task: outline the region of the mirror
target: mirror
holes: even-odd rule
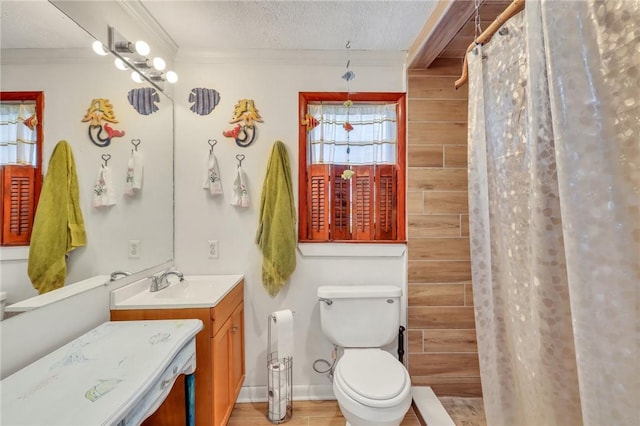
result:
[[[99,56],[92,51],[93,37],[49,2],[30,2],[27,8],[22,1],[2,1],[1,63],[0,86],[2,91],[41,91],[45,93],[43,163],[44,174],[55,145],[61,140],[68,141],[73,151],[80,190],[80,203],[87,235],[87,245],[71,252],[68,257],[66,286],[96,275],[107,275],[116,270],[139,272],[173,260],[173,101],[158,89],[157,110],[150,114],[139,113],[128,101],[128,91],[152,85],[132,82],[130,71],[120,71],[114,65],[114,55]],[[7,293],[7,305],[38,295],[27,276],[27,248],[3,247],[1,258],[1,290]],[[124,132],[123,136],[113,138],[108,146],[102,148],[91,142],[88,122],[82,122],[94,98],[109,99],[118,123],[109,123],[112,128]],[[111,172],[117,204],[107,207],[92,207],[93,193],[101,168],[105,163],[102,156],[110,157],[107,164]],[[125,195],[128,162],[135,143],[144,163],[142,187],[134,196]]]

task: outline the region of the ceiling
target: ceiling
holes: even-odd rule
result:
[[[353,50],[392,51],[407,51],[419,33],[436,4],[436,0],[410,1],[406,0],[368,1],[351,0],[339,1],[242,1],[139,0],[180,49],[234,50],[239,49],[272,49],[333,50],[344,49],[348,40]],[[86,46],[86,34],[61,13],[45,0],[0,0],[0,43],[3,48],[54,48]]]

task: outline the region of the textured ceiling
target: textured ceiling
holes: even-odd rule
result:
[[[179,48],[222,49],[294,49],[329,50],[344,49],[346,42],[351,40],[351,48],[359,50],[407,50],[421,29],[435,5],[434,1],[230,1],[165,1],[143,0],[143,4],[172,38]]]
[[[142,4],[179,48],[221,50],[248,49],[292,49],[329,50],[344,49],[347,41],[351,41],[351,49],[358,50],[402,51],[408,49],[418,34],[435,4],[435,0],[407,1],[403,0],[373,1],[346,0],[341,1],[238,1],[140,0]],[[42,48],[83,47],[87,45],[87,34],[45,0],[0,0],[0,43],[3,48]]]

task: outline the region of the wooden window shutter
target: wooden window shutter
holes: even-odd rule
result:
[[[392,240],[397,238],[397,198],[396,194],[397,190],[397,169],[395,165],[378,165],[376,168],[376,211],[377,215],[376,220],[376,228],[375,235],[377,240]]]
[[[354,187],[353,206],[353,235],[352,239],[357,240],[374,240],[374,179],[373,166],[365,165],[352,167],[356,174],[352,178]]]
[[[329,201],[328,197],[329,191],[329,165],[321,164],[312,164],[308,166],[307,174],[308,178],[308,198],[307,202],[308,222],[308,239],[315,240],[327,241],[329,238]]]
[[[35,168],[27,166],[8,165],[1,168],[1,179],[2,216],[0,219],[3,224],[1,241],[2,245],[29,245],[33,222],[35,201]]]
[[[346,180],[342,178],[342,173],[349,167],[342,165],[332,165],[331,178],[332,176],[331,219],[331,240],[347,240],[351,239],[351,222],[350,218],[351,190],[351,180]]]

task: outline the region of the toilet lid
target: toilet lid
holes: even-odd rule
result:
[[[347,350],[338,362],[335,375],[345,393],[357,400],[371,400],[376,406],[375,401],[389,401],[410,389],[410,382],[407,371],[401,363],[389,353],[380,349],[360,349],[351,351]]]

